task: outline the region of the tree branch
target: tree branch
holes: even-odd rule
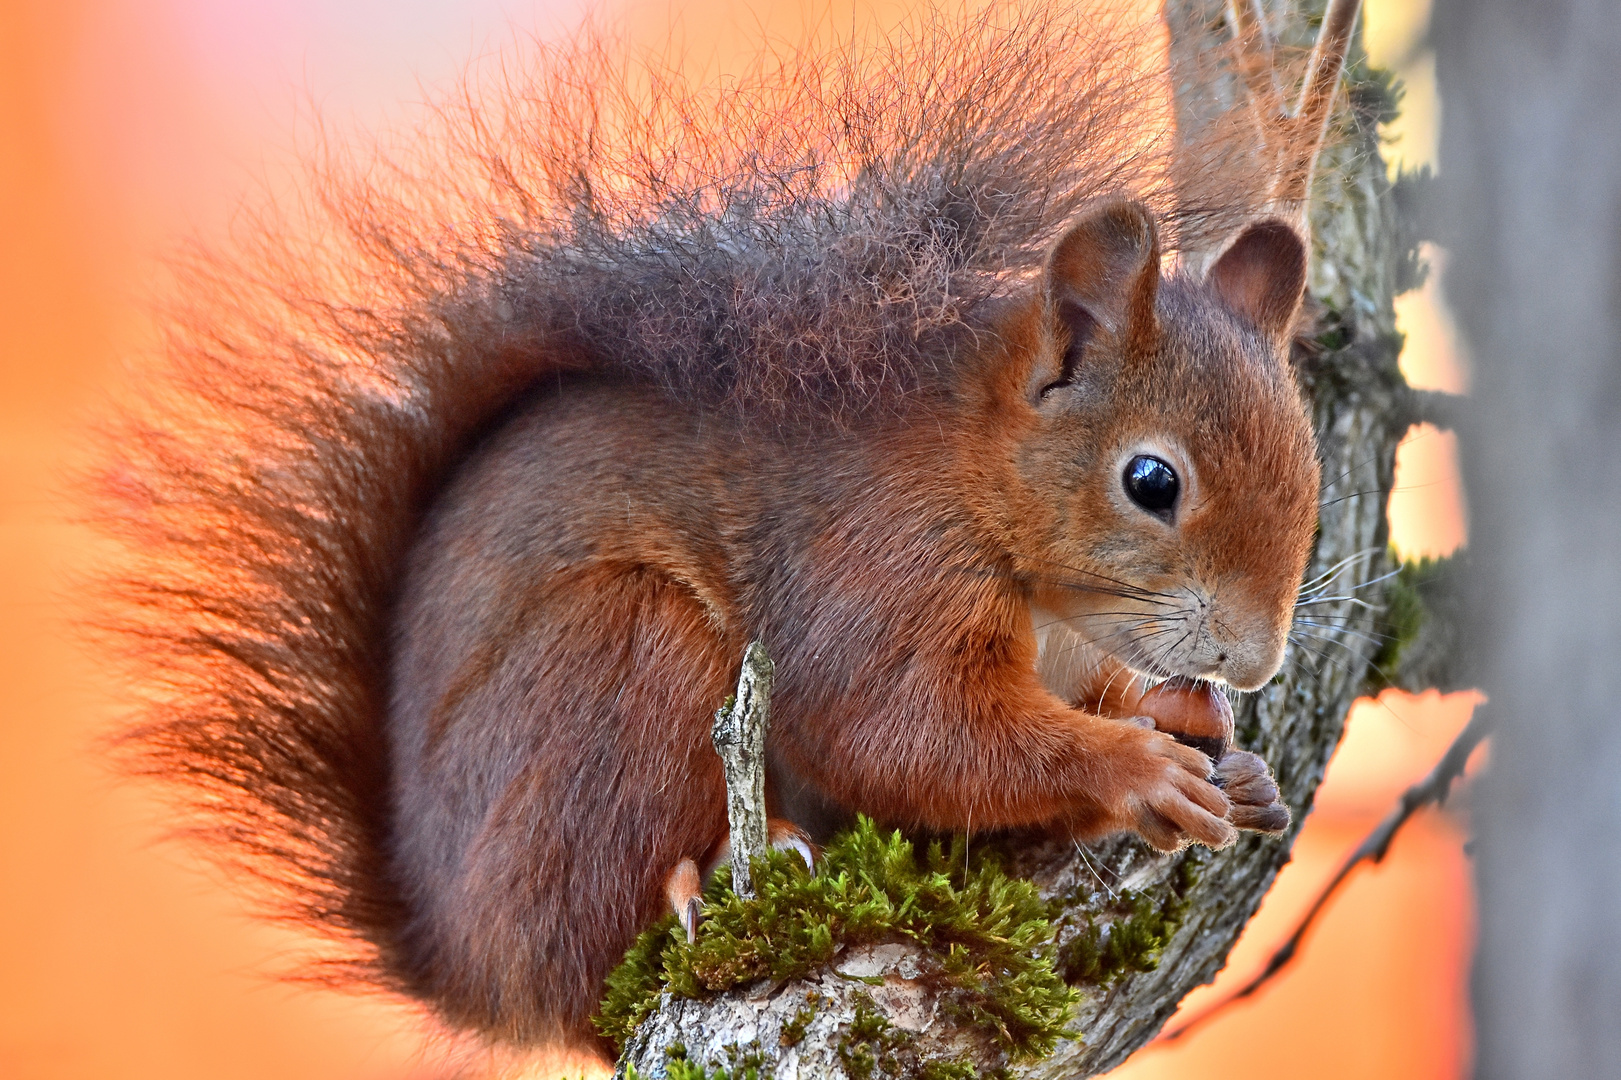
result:
[[[1409,425],[1426,423],[1443,430],[1454,430],[1467,404],[1467,396],[1440,391],[1408,388],[1402,415]]]
[[[1425,778],[1407,789],[1381,823],[1348,855],[1332,878],[1327,882],[1281,946],[1275,950],[1262,970],[1243,986],[1162,1036],[1160,1041],[1173,1041],[1202,1026],[1238,1002],[1254,995],[1294,960],[1307,933],[1346,880],[1364,862],[1381,863],[1398,832],[1419,809],[1432,804],[1443,805],[1454,781],[1460,777],[1472,752],[1490,732],[1485,712],[1477,709],[1468,724]]]

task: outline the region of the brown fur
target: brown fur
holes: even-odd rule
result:
[[[135,660],[148,704],[131,742],[142,768],[184,781],[222,851],[276,887],[282,914],[327,928],[352,946],[342,969],[420,998],[449,1022],[511,1044],[586,1043],[603,976],[660,906],[669,871],[716,849],[726,806],[707,727],[748,638],[763,637],[778,667],[771,748],[778,796],[942,830],[1055,823],[1081,837],[1134,829],[1162,847],[1232,838],[1209,759],[1159,731],[1078,707],[1103,667],[1260,685],[1276,668],[1315,518],[1317,467],[1308,421],[1281,351],[1305,264],[1299,240],[1275,222],[1242,235],[1208,282],[1161,272],[1160,251],[1212,245],[1270,195],[1271,178],[1209,172],[1199,193],[1165,187],[1165,158],[1144,135],[1123,37],[1096,21],[1073,30],[1041,7],[927,24],[913,36],[792,57],[719,91],[690,86],[589,43],[550,55],[502,98],[447,107],[419,162],[320,169],[316,216],[256,233],[236,262],[199,260],[173,322],[170,375],[111,441],[100,515],[133,542],[107,619]],[[1172,519],[1133,506],[1121,487],[1122,461],[1144,447],[1174,462],[1185,486]]]
[[[413,917],[403,948],[423,996],[456,1006],[452,1019],[522,1042],[562,1026],[584,1035],[606,971],[664,902],[664,876],[683,859],[704,856],[725,831],[723,784],[707,731],[746,640],[759,635],[777,658],[772,737],[781,761],[829,803],[936,830],[1064,822],[1080,837],[1133,828],[1164,844],[1227,841],[1227,800],[1207,781],[1210,760],[1155,731],[1078,711],[1039,680],[1031,602],[1085,612],[1131,606],[1157,617],[1138,589],[1206,588],[1216,615],[1281,644],[1313,525],[1317,485],[1310,429],[1285,367],[1262,335],[1182,281],[1159,284],[1154,335],[1126,325],[1091,342],[1075,385],[1028,393],[1057,358],[1060,324],[1040,293],[1013,307],[893,415],[832,432],[680,407],[666,395],[617,381],[581,380],[539,397],[472,458],[432,512],[404,575],[394,681],[396,871]],[[1176,436],[1201,482],[1179,531],[1117,502],[1116,448],[1161,431]],[[1253,685],[1276,669],[1276,651],[1249,667],[1160,649],[1162,666]],[[1092,212],[1077,228],[1135,213],[1127,203]],[[1148,355],[1111,345],[1157,341]],[[1235,633],[1207,627],[1218,645]]]

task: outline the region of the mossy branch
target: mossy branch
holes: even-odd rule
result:
[[[757,895],[746,899],[734,893],[726,866],[710,882],[698,936],[689,944],[671,916],[644,933],[612,977],[598,1023],[604,1035],[624,1044],[623,1069],[646,1077],[677,1076],[676,1060],[711,1068],[751,1042],[769,1048],[771,1061],[808,1075],[880,1076],[977,1076],[1047,1055],[1064,1033],[1078,995],[1059,973],[1061,932],[1036,885],[1006,873],[999,851],[986,845],[972,853],[965,838],[916,842],[864,819],[829,844],[814,873],[792,852],[769,851],[752,861]],[[1113,935],[1128,944],[1111,953],[1112,973],[1089,966],[1085,979],[1093,984],[1148,961],[1154,935],[1166,932],[1156,903],[1146,903],[1150,932]],[[1093,950],[1099,929],[1088,923]]]

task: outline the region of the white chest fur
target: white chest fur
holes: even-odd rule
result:
[[[1091,684],[1106,654],[1076,629],[1074,623],[1046,609],[1032,606],[1030,613],[1037,646],[1036,670],[1041,682],[1049,691],[1066,701],[1074,702],[1080,697],[1080,687]]]

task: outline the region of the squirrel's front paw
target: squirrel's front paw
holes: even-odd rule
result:
[[[1231,804],[1227,820],[1240,829],[1276,835],[1286,830],[1292,819],[1290,808],[1281,801],[1279,789],[1265,761],[1256,754],[1240,750],[1229,750],[1215,766],[1213,782],[1224,791]]]
[[[1164,733],[1144,731],[1137,760],[1128,767],[1136,775],[1116,814],[1123,827],[1136,832],[1161,851],[1176,851],[1192,840],[1218,849],[1236,840],[1236,829],[1227,819],[1231,807],[1229,797],[1210,782],[1211,762],[1202,752],[1180,744]]]

